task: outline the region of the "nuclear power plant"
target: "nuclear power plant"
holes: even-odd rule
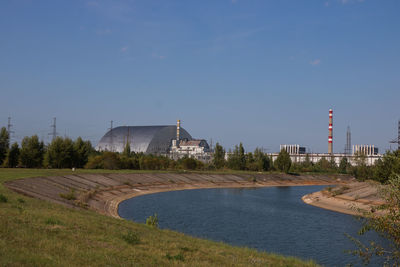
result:
[[[208,163],[212,158],[212,149],[204,139],[194,139],[186,130],[181,127],[181,121],[177,120],[177,125],[151,126],[122,126],[114,128],[111,126],[109,130],[101,139],[95,150],[102,151],[123,152],[128,144],[132,152],[167,156],[173,159],[179,159],[185,157],[191,157]],[[310,153],[305,146],[297,144],[280,144],[280,151],[285,150],[290,156],[293,162],[303,162],[308,158],[311,162],[316,163],[323,158],[335,161],[338,165],[343,158],[347,158],[351,164],[355,164],[359,157],[364,156],[366,165],[373,165],[376,161],[382,157],[377,147],[372,144],[356,144],[351,147],[351,138],[350,127],[347,128],[345,149],[343,153],[334,153],[333,116],[333,110],[329,108],[328,133],[328,142],[327,153]],[[278,157],[279,153],[267,153],[274,160]],[[400,142],[400,121],[399,123],[399,144]]]
[[[350,127],[347,128],[346,139],[346,144],[345,148],[344,153],[334,153],[333,146],[334,141],[333,130],[333,110],[329,109],[328,143],[328,148],[327,153],[307,153],[305,146],[285,144],[280,144],[280,150],[284,149],[287,153],[288,152],[293,162],[304,162],[307,156],[311,162],[316,163],[323,158],[335,161],[336,164],[339,164],[342,159],[346,157],[351,164],[356,164],[357,159],[362,155],[365,159],[365,163],[368,165],[373,165],[376,161],[382,157],[378,149],[375,145],[367,145],[361,144],[353,145],[352,152],[350,152],[351,138]],[[273,160],[275,160],[280,153],[271,153]],[[400,135],[400,123],[399,125],[399,137]]]
[[[206,140],[202,139],[193,139],[191,135],[184,129],[180,125],[180,120],[178,120],[177,125],[149,126],[122,126],[114,128],[112,126],[107,133],[102,137],[95,149],[99,151],[123,152],[126,146],[129,145],[131,152],[158,155],[168,156],[174,159],[182,158],[186,156],[198,159],[198,160],[207,161],[211,159],[211,150]]]

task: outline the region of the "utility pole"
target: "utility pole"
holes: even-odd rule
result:
[[[393,140],[389,142],[391,143],[398,144],[398,150],[400,150],[400,119],[398,122],[398,135],[397,140]]]
[[[350,155],[351,153],[351,135],[350,126],[348,126],[347,129],[346,138],[345,153],[346,155]]]
[[[50,127],[53,129],[51,134],[50,132],[49,134],[47,134],[52,136],[52,141],[57,137],[56,124],[56,117],[53,118],[53,123]]]

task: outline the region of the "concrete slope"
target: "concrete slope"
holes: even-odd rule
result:
[[[322,208],[344,213],[354,215],[359,215],[364,216],[364,212],[374,211],[376,206],[384,204],[384,200],[380,197],[379,190],[381,186],[375,182],[353,182],[351,183],[334,188],[330,188],[303,196],[302,200],[306,203],[312,205]]]

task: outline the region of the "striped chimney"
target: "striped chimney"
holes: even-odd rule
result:
[[[177,134],[176,138],[179,143],[180,137],[180,120],[177,120],[177,130],[176,134]]]
[[[333,112],[331,108],[329,111],[329,128],[328,145],[328,152],[329,154],[333,154]]]

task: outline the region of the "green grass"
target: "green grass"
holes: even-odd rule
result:
[[[265,253],[258,252],[252,249],[235,247],[226,244],[195,238],[169,230],[162,230],[144,225],[101,215],[89,210],[72,209],[52,203],[20,195],[5,188],[3,182],[27,177],[64,175],[75,173],[126,173],[130,171],[78,170],[74,172],[70,170],[0,169],[0,194],[6,198],[8,202],[0,202],[0,266],[172,266],[299,266],[315,266],[314,262],[307,262],[296,259]]]

